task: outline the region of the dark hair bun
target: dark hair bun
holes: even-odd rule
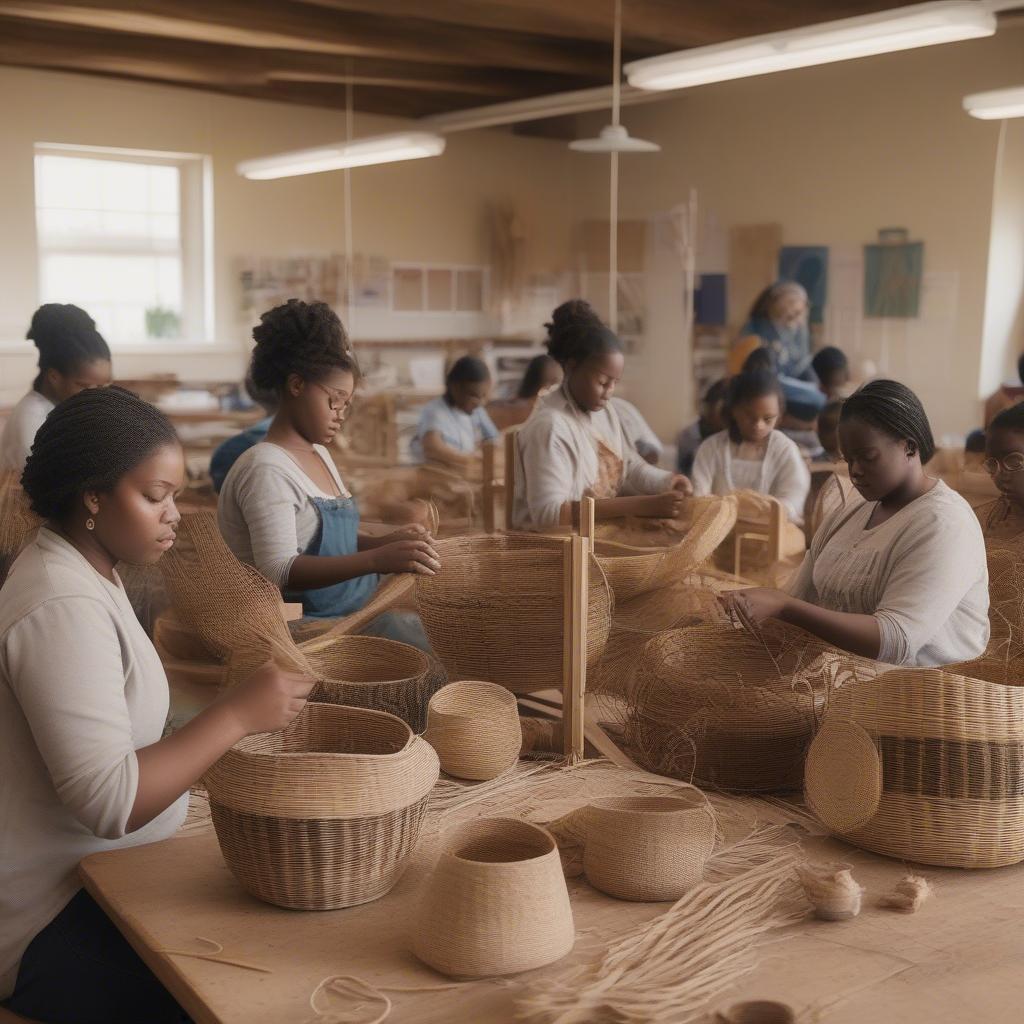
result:
[[[32,340],[39,352],[38,364],[40,372],[53,368],[63,375],[72,374],[79,366],[99,360],[110,360],[110,350],[102,336],[97,330],[94,320],[81,308],[71,304],[48,303],[38,308],[32,318],[26,338]]]
[[[551,322],[545,325],[548,335],[546,346],[549,354],[563,366],[570,361],[582,362],[591,357],[611,351],[622,352],[622,345],[612,330],[603,322],[589,303],[581,299],[573,299],[562,304],[553,311]]]

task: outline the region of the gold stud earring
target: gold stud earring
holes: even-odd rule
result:
[[[85,525],[87,530],[92,531],[95,529],[95,519],[90,516],[86,521]]]

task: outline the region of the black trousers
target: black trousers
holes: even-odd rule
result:
[[[87,892],[81,889],[57,916],[33,938],[21,960],[14,993],[0,1006],[44,1024],[192,1024],[189,1018]]]

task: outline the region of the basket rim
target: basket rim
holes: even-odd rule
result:
[[[548,830],[535,823],[516,818],[504,816],[489,816],[472,820],[459,827],[446,843],[443,855],[461,864],[473,866],[488,871],[521,870],[523,865],[535,864],[544,859],[557,854],[558,848],[555,838]],[[498,825],[505,826],[512,825],[545,845],[544,850],[528,857],[505,861],[484,861],[480,859],[460,856],[456,851],[458,847],[463,846],[472,840],[486,838],[485,827],[493,827]],[[477,836],[469,834],[476,829],[481,830]]]
[[[704,794],[699,791],[689,799],[682,796],[670,795],[628,796],[596,798],[590,802],[589,807],[596,810],[639,818],[659,818],[668,814],[690,813],[695,811],[710,812],[710,806]],[[629,804],[675,804],[679,806],[626,806]]]
[[[484,693],[496,697],[500,702],[499,710],[518,709],[517,697],[514,693],[500,684],[484,680],[470,680],[455,680],[446,684],[435,692],[428,703],[428,719],[431,714],[453,717],[464,717],[468,712],[463,708],[443,706],[443,701],[461,691]]]

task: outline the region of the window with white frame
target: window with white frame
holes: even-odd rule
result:
[[[93,316],[102,334],[114,346],[203,342],[207,335],[207,270],[209,263],[205,209],[208,205],[205,158],[199,156],[38,144],[35,153],[36,207],[40,302],[75,303]]]

